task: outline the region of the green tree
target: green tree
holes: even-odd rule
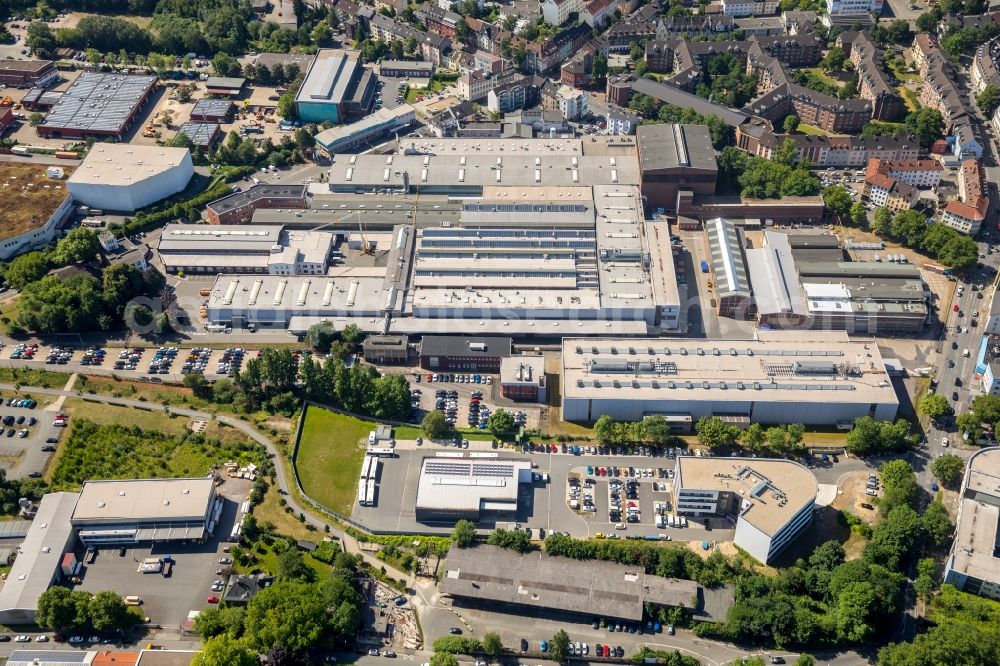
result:
[[[439,410],[435,410],[427,413],[422,420],[421,427],[424,435],[430,439],[440,439],[444,437],[449,433],[451,429],[443,412]]]
[[[488,431],[498,438],[513,431],[515,427],[514,419],[512,415],[502,408],[498,408],[488,416],[486,427]]]
[[[212,67],[216,76],[223,77],[237,77],[242,75],[242,68],[237,60],[226,52],[219,52],[212,59]]]
[[[783,122],[783,129],[786,134],[794,134],[798,129],[800,122],[799,117],[791,113],[790,115],[786,116]]]
[[[53,262],[59,265],[66,265],[93,260],[100,251],[100,245],[96,234],[93,230],[82,227],[76,227],[68,232],[66,236],[59,240],[52,255]]]
[[[954,528],[951,522],[950,517],[946,508],[939,498],[927,505],[921,518],[923,529],[929,541],[934,545],[940,547],[951,541]]]
[[[225,633],[236,639],[242,632],[245,609],[238,607],[210,607],[201,611],[195,619],[195,628],[199,636],[203,641],[218,635]]]
[[[275,574],[279,579],[288,580],[297,580],[312,581],[315,577],[315,571],[305,562],[303,554],[293,546],[278,554],[277,558]]]
[[[40,626],[48,628],[60,633],[67,633],[72,630],[88,627],[90,622],[88,613],[91,596],[87,593],[54,585],[41,594],[38,600],[36,616],[36,623]]]
[[[852,204],[852,200],[845,188],[839,185],[833,185],[826,187],[823,191],[823,195],[824,205],[828,211],[842,221],[844,217],[849,216]]]
[[[857,226],[864,226],[867,220],[867,210],[864,204],[859,201],[852,204],[849,214],[850,221]]]
[[[879,563],[894,571],[910,558],[914,551],[920,544],[925,534],[921,519],[909,505],[901,504],[892,507],[874,529],[871,540],[864,548],[862,558],[869,563]]]
[[[907,133],[916,135],[922,147],[927,148],[936,140],[942,136],[945,128],[945,122],[939,111],[928,107],[924,107],[907,115],[904,123]]]
[[[910,247],[919,247],[924,235],[928,230],[927,218],[922,214],[914,210],[906,210],[897,214],[894,219],[891,226],[891,232],[893,236],[902,240]]]
[[[603,444],[611,443],[614,438],[614,429],[615,423],[611,416],[603,415],[594,422],[594,428],[595,437]]]
[[[716,449],[732,445],[740,437],[740,432],[738,428],[726,425],[724,421],[718,417],[702,417],[695,423],[695,429],[699,442],[711,449]]]
[[[931,473],[940,481],[944,484],[949,485],[953,484],[959,481],[964,473],[965,463],[961,457],[953,454],[944,454],[935,459],[930,466]]]
[[[558,663],[565,664],[569,657],[569,636],[564,630],[560,629],[553,636],[549,643],[549,652],[550,658]]]
[[[407,418],[411,411],[411,391],[409,383],[402,374],[388,374],[374,380],[374,386],[369,411],[377,417],[386,419],[399,420]]]
[[[749,427],[743,432],[741,439],[745,446],[752,451],[756,451],[760,450],[764,443],[765,439],[765,435],[763,427],[758,423],[751,423]]]
[[[872,232],[883,237],[889,236],[891,232],[892,214],[888,209],[881,207],[875,210],[871,227]]]
[[[235,639],[227,634],[221,634],[204,642],[200,652],[196,653],[192,666],[258,666],[260,662],[256,652],[248,647],[248,641]]]
[[[810,655],[806,654],[801,654],[796,660],[793,664],[793,666],[815,666],[816,662],[815,658]]]
[[[29,284],[35,282],[45,276],[49,268],[48,260],[42,252],[34,251],[15,257],[3,270],[3,277],[12,288],[20,290]]]
[[[294,652],[322,643],[330,628],[330,620],[324,600],[316,594],[313,586],[297,581],[279,581],[258,593],[248,604],[245,620],[245,633],[252,648],[264,652],[276,645],[282,645]]]
[[[830,48],[824,56],[820,63],[821,67],[828,71],[839,71],[843,68],[847,59],[846,54],[842,48],[834,46]]]
[[[44,114],[36,111],[29,114],[28,119],[29,126],[35,127],[41,123],[45,118]]]
[[[938,260],[945,265],[957,270],[963,270],[968,268],[976,263],[978,256],[978,247],[974,239],[964,235],[957,235],[945,244],[937,256]]]
[[[874,628],[868,624],[868,618],[875,603],[875,591],[871,584],[866,582],[857,581],[848,584],[846,588],[840,592],[837,598],[835,615],[837,632],[841,639],[851,642],[859,642],[869,637]]]
[[[904,642],[891,644],[881,649],[878,654],[877,666],[935,666],[939,664],[951,666],[977,666],[1000,663],[1000,636],[997,632],[964,623],[946,622],[932,628],[926,633],[917,635],[911,643]]]
[[[76,275],[63,279],[53,276],[47,276],[24,287],[17,302],[18,322],[23,328],[41,333],[85,332],[109,329],[113,322],[103,314],[103,303],[97,280],[88,275]]]
[[[952,409],[948,401],[944,396],[934,393],[929,393],[922,397],[918,404],[918,411],[922,414],[935,421],[951,413]]]
[[[988,84],[976,97],[976,102],[978,107],[985,115],[990,116],[1000,103],[1000,87],[995,84]]]
[[[310,326],[306,333],[306,340],[314,350],[324,353],[329,352],[331,343],[337,338],[337,333],[332,324],[325,321]]]
[[[459,548],[465,548],[474,545],[476,541],[476,529],[475,524],[468,520],[460,520],[456,522],[452,535],[452,539]]]
[[[457,657],[453,654],[449,652],[435,652],[431,657],[429,662],[430,666],[459,666],[460,663]]]
[[[889,461],[882,465],[880,471],[883,488],[883,494],[879,502],[883,514],[888,514],[894,508],[898,506],[914,506],[918,493],[918,487],[913,469],[907,461],[898,459]]]
[[[469,36],[470,29],[467,22],[463,16],[455,23],[455,37],[457,41],[465,43]]]
[[[593,58],[591,65],[591,77],[595,83],[599,84],[606,79],[608,72],[608,62],[606,57],[600,53],[596,53]]]
[[[505,650],[500,637],[496,632],[487,632],[482,639],[483,650],[486,655],[496,658],[502,655]]]
[[[88,605],[88,614],[92,628],[100,632],[110,632],[120,630],[125,631],[129,629],[139,621],[139,617],[129,611],[121,596],[111,591],[103,591],[97,593],[90,601]]]

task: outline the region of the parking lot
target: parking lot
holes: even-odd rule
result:
[[[55,424],[58,412],[23,396],[0,395],[0,420],[3,424],[0,434],[0,468],[5,470],[8,478],[41,477],[49,459],[54,453],[66,428]]]
[[[667,457],[615,455],[609,452],[582,457],[557,448],[557,452],[526,454],[496,449],[497,458],[531,459],[536,472],[550,474],[550,483],[538,481],[520,486],[518,513],[513,517],[500,519],[485,517],[479,525],[484,528],[518,526],[531,529],[536,539],[553,531],[566,533],[576,537],[595,537],[597,533],[644,538],[665,534],[673,540],[731,540],[733,531],[723,518],[691,520],[684,528],[658,528],[655,522],[656,504],[668,502],[670,485],[667,470],[673,468],[673,460]],[[420,446],[397,440],[397,458],[382,459],[375,505],[371,507],[354,506],[352,516],[373,531],[393,531],[430,534],[450,534],[452,524],[426,524],[415,521],[415,507],[421,460],[442,450],[442,446],[426,442]],[[570,507],[567,493],[569,478],[587,478],[587,469],[613,465],[625,470],[621,482],[627,481],[628,468],[656,470],[653,476],[633,478],[636,482],[636,502],[640,511],[638,522],[628,523],[625,530],[614,529],[618,521],[609,520],[609,500],[607,478],[594,477],[593,494],[595,512],[583,512]],[[654,489],[653,482],[663,484],[662,489]],[[665,476],[659,477],[661,467]]]
[[[94,593],[110,589],[123,596],[132,595],[141,597],[143,611],[152,623],[167,626],[178,626],[186,620],[189,611],[206,608],[210,594],[222,598],[223,591],[211,591],[213,581],[228,578],[229,566],[219,563],[220,558],[229,557],[222,550],[231,543],[224,540],[230,533],[241,504],[248,496],[250,485],[248,481],[228,478],[218,489],[219,495],[225,499],[222,517],[213,537],[202,544],[187,542],[174,542],[128,547],[121,556],[118,546],[101,547],[93,564],[84,564],[80,589]],[[153,557],[162,558],[167,555],[173,560],[171,575],[167,577],[160,573],[144,574],[136,571],[143,559]],[[79,558],[84,559],[84,548],[80,546],[77,553]]]

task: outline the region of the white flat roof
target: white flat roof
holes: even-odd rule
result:
[[[214,491],[214,480],[210,477],[200,478],[127,480],[85,481],[72,516],[73,521],[105,521],[109,522],[158,519],[167,520],[183,520],[205,516]]]
[[[896,397],[877,346],[874,342],[852,342],[844,331],[760,331],[754,339],[743,340],[665,339],[600,339],[564,338],[562,343],[563,393],[565,399],[664,400],[729,402],[768,401],[799,402],[896,403]]]
[[[527,461],[489,458],[449,458],[425,457],[422,462],[416,497],[416,507],[437,510],[469,510],[478,511],[484,502],[497,502],[516,505],[521,474],[530,473],[531,463]]]
[[[1000,583],[1000,559],[995,555],[1000,527],[1000,446],[978,451],[970,460],[965,479],[959,507],[959,517],[952,549],[952,562],[950,568],[959,573],[995,584]]]
[[[178,167],[186,161],[190,164],[190,151],[186,148],[107,143],[96,143],[87,154],[80,165],[67,181],[69,185],[80,184],[129,185]]]

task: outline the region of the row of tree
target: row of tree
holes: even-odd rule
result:
[[[719,183],[723,190],[750,198],[759,199],[770,199],[788,196],[808,196],[820,194],[820,180],[810,172],[808,163],[798,163],[798,150],[796,142],[788,137],[778,148],[769,159],[751,155],[733,146],[725,147],[719,155]]]
[[[978,262],[979,247],[973,239],[941,223],[930,222],[925,215],[915,210],[904,210],[893,216],[886,208],[879,208],[874,212],[870,230],[881,237],[894,239],[911,248],[927,254],[946,266],[958,270],[964,270]]]
[[[139,615],[131,612],[119,595],[110,591],[104,591],[93,595],[82,590],[73,590],[60,586],[53,586],[39,596],[35,623],[64,635],[76,632],[93,631],[108,633],[115,632],[126,632],[143,620]]]
[[[709,130],[710,136],[714,147],[719,151],[727,146],[732,146],[734,141],[734,130],[719,117],[713,114],[706,115],[698,113],[689,107],[683,107],[666,103],[661,103],[649,96],[637,92],[630,99],[628,108],[646,120],[655,123],[676,123],[705,125]]]

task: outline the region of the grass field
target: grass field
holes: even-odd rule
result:
[[[902,86],[898,86],[897,89],[904,101],[909,111],[915,111],[919,110],[920,106],[916,93],[908,88]]]
[[[160,409],[152,410],[90,402],[81,398],[71,398],[64,402],[63,410],[72,416],[83,417],[100,424],[123,424],[134,425],[144,429],[174,435],[180,435],[186,433],[191,420],[186,418],[168,415]],[[234,428],[215,422],[210,421],[203,432],[205,436],[227,442],[248,442],[251,440],[244,433]]]
[[[21,384],[26,387],[23,392],[31,391],[27,387],[32,386],[62,389],[69,380],[70,374],[62,372],[54,372],[40,369],[0,367],[0,382]]]
[[[803,134],[821,136],[829,136],[830,133],[820,128],[804,123],[800,123],[798,126],[797,131]]]
[[[318,407],[309,407],[304,420],[295,467],[305,492],[315,500],[336,511],[350,515],[354,503],[367,436],[375,427],[375,423],[342,415]]]

